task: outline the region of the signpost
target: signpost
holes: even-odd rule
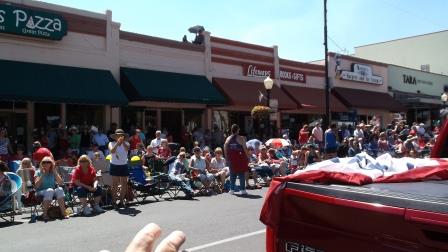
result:
[[[65,20],[61,15],[14,6],[15,5],[4,4],[0,4],[0,33],[5,33],[51,40],[61,40],[67,33],[67,24]]]

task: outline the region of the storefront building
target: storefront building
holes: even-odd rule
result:
[[[118,38],[119,24],[112,22],[110,10],[104,14],[99,14],[33,1],[9,1],[0,3],[0,74],[2,78],[2,87],[0,91],[0,125],[6,127],[13,143],[30,146],[33,139],[32,134],[34,129],[36,134],[44,130],[56,130],[60,125],[79,126],[94,124],[103,129],[114,119],[113,113],[114,107],[126,105],[128,101],[118,84],[119,68],[114,42]]]
[[[220,38],[211,37],[212,66],[212,73],[213,83],[229,98],[229,106],[213,107],[213,123],[224,129],[234,122],[243,125],[244,133],[251,137],[263,138],[263,134],[267,133],[266,127],[272,128],[271,132],[278,136],[282,131],[289,130],[290,136],[294,138],[297,131],[304,124],[319,120],[325,112],[324,70],[322,66],[293,61],[279,58],[277,46],[267,47]],[[256,105],[267,105],[266,92],[262,81],[268,76],[274,80],[274,87],[271,93],[271,107],[274,111],[270,117],[270,124],[262,121],[254,123],[250,115],[251,109]],[[330,110],[337,112],[346,112],[347,108],[336,97],[332,96]]]
[[[440,109],[442,108],[443,104],[441,100],[441,94],[447,91],[448,87],[448,76],[421,71],[393,65],[388,65],[389,84],[389,88],[396,100],[407,107],[406,118],[409,123],[415,122],[424,123],[427,125],[431,125],[434,120],[438,120],[440,117]]]
[[[388,65],[382,63],[362,59],[344,55],[340,55],[333,53],[329,53],[329,72],[331,87],[331,93],[335,96],[349,109],[348,113],[332,113],[332,120],[336,121],[357,122],[363,121],[366,123],[371,123],[385,126],[392,121],[394,117],[394,113],[403,112],[406,110],[402,105],[393,99],[389,92],[388,85],[389,81],[388,76]]]
[[[148,133],[149,137],[153,137],[153,132],[158,129],[168,132],[174,142],[182,142],[182,136],[185,131],[193,132],[196,128],[211,129],[211,119],[207,110],[211,105],[219,106],[227,104],[227,100],[211,82],[211,78],[207,78],[206,73],[207,58],[205,45],[197,45],[121,31],[120,36],[120,66],[121,86],[129,99],[129,106],[121,109],[121,125],[125,130],[130,131],[135,128],[144,128]]]

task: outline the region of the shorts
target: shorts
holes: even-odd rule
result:
[[[125,177],[129,176],[128,164],[122,165],[120,165],[110,164],[110,172],[109,172],[111,176],[114,176]]]
[[[92,193],[94,197],[96,197],[101,196],[102,192],[102,191],[101,187],[97,187],[96,190],[97,191],[91,192],[86,189],[87,188],[81,187],[76,187],[76,192],[80,199],[81,198],[87,198],[88,194],[91,193]]]
[[[200,175],[198,176],[202,183],[207,182],[212,182],[214,178],[214,175],[212,174],[206,174],[200,173],[202,174],[198,174]]]
[[[63,199],[64,197],[64,192],[62,188],[60,187],[58,187],[54,189],[52,188],[44,189],[37,192],[37,195],[43,197],[44,202],[45,201],[49,201],[53,200],[53,198],[59,199]]]
[[[333,154],[337,152],[337,147],[333,147],[329,148],[326,147],[324,151],[325,151],[326,154]]]
[[[218,176],[219,176],[223,173],[227,176],[229,176],[230,172],[228,167],[225,167],[223,168],[213,175]]]

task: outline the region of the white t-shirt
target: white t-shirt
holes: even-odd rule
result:
[[[95,156],[95,152],[91,150],[90,149],[87,153],[88,157],[93,161]],[[105,157],[102,151],[98,150],[97,152],[98,152],[100,156],[100,160],[104,160],[105,158]]]
[[[105,134],[101,133],[96,133],[98,134],[94,134],[93,138],[93,142],[97,144],[99,146],[105,146],[107,145],[109,141],[108,137]]]
[[[150,143],[150,147],[152,147],[153,153],[156,154],[157,154],[158,150],[161,145],[162,138],[157,139],[156,137],[155,139],[153,139]]]
[[[219,161],[215,158],[214,157],[211,161],[211,167],[215,169],[221,170],[226,167],[226,162],[224,158],[220,158],[222,159]]]
[[[364,138],[364,134],[362,129],[356,129],[354,132],[354,137],[359,139],[360,138],[364,139],[362,138]]]
[[[128,163],[128,153],[125,148],[123,143],[122,145],[118,146],[115,152],[116,153],[110,153],[111,155],[111,164],[118,165],[124,165]],[[116,141],[109,143],[109,149],[113,149],[111,148],[116,145]],[[129,145],[129,143],[125,142],[125,143]]]
[[[202,172],[200,173],[204,173],[206,169],[206,163],[205,158],[201,156],[199,159],[194,155],[190,158],[193,160],[193,168],[199,169]]]
[[[317,141],[322,142],[323,140],[323,132],[321,127],[314,127],[312,131],[312,134]]]

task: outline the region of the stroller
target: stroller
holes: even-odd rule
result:
[[[22,185],[22,181],[21,177],[20,177],[14,173],[8,172],[6,172],[6,177],[7,175],[11,183],[10,187],[10,191],[6,197],[0,201],[0,218],[8,222],[14,223],[15,213],[14,211],[15,207],[15,198],[14,194],[18,191],[21,190]]]

